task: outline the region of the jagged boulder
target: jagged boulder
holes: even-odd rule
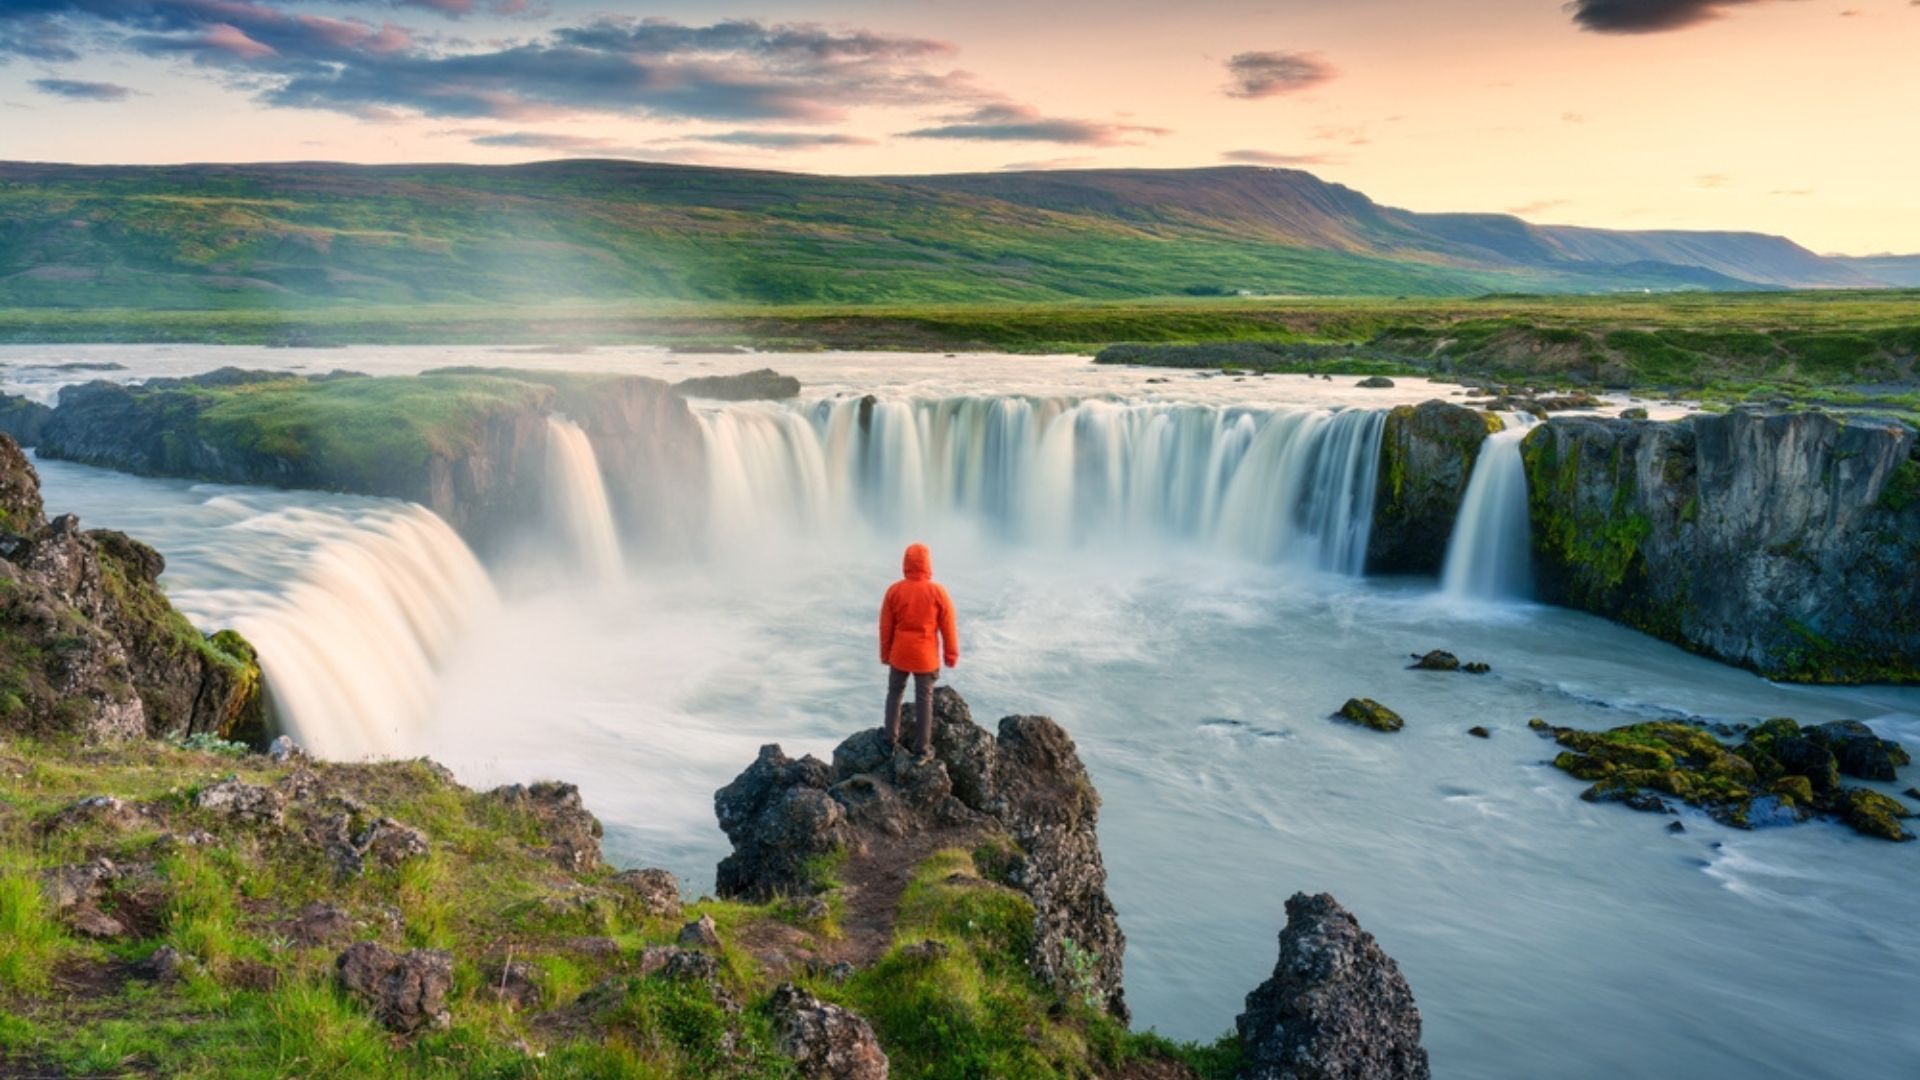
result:
[[[1421,1046],[1421,1018],[1410,989],[1394,961],[1332,896],[1298,894],[1286,901],[1288,921],[1279,938],[1280,955],[1272,976],[1246,997],[1246,1011],[1235,1021],[1245,1058],[1238,1080],[1426,1080],[1431,1074],[1426,1052]]]
[[[0,727],[40,734],[76,735],[87,742],[204,732],[253,742],[263,735],[265,714],[257,657],[245,641],[229,630],[203,637],[167,600],[157,581],[165,562],[154,550],[115,531],[85,531],[71,514],[47,521],[41,504],[37,474],[14,442],[0,435],[0,584],[0,722]]]
[[[341,987],[370,1006],[375,1018],[391,1031],[405,1035],[449,1026],[451,1018],[446,999],[453,982],[452,956],[442,951],[416,949],[403,954],[394,953],[373,942],[357,942],[336,959],[336,974]]]
[[[528,814],[535,820],[547,842],[550,854],[556,864],[569,871],[582,872],[599,868],[602,860],[600,842],[604,829],[597,818],[584,807],[577,786],[568,783],[544,781],[530,785],[516,784],[493,789],[487,796]]]
[[[10,437],[23,447],[32,447],[38,445],[53,411],[49,406],[19,396],[0,394],[0,432]]]
[[[790,983],[782,983],[771,995],[768,1005],[780,1049],[794,1059],[801,1075],[809,1080],[885,1080],[889,1074],[889,1062],[870,1025],[858,1015],[842,1007],[823,1002]]]
[[[681,911],[680,882],[671,872],[661,869],[648,868],[624,871],[613,876],[608,883],[634,907],[647,916],[669,918],[678,917]]]
[[[1804,729],[1804,736],[1833,755],[1838,772],[1847,776],[1873,781],[1890,782],[1895,781],[1897,768],[1911,763],[1911,757],[1899,742],[1880,738],[1865,723],[1855,720],[1844,720],[1811,726]]]
[[[1035,937],[1030,959],[1035,973],[1062,994],[1093,1000],[1123,1020],[1127,1014],[1121,983],[1124,938],[1105,888],[1105,872],[1096,836],[1099,799],[1067,733],[1047,717],[1005,717],[996,737],[974,724],[964,700],[949,687],[936,690],[934,754],[923,764],[904,753],[889,754],[879,729],[856,733],[835,749],[832,766],[811,757],[793,760],[775,746],[764,747],[754,763],[716,796],[716,813],[735,850],[720,865],[717,884],[720,895],[759,898],[812,892],[819,860],[932,834],[963,844],[969,836],[1005,835],[1019,848],[1003,876],[1035,904]]]

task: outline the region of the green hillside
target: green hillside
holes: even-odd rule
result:
[[[1722,253],[1735,234],[1690,234],[1689,244],[1649,245],[1642,234],[1607,234],[1580,256],[1552,231],[1500,216],[1418,215],[1378,206],[1358,193],[1291,170],[1252,169],[1014,174],[983,177],[843,178],[604,161],[569,161],[507,167],[292,164],[113,167],[0,164],[0,307],[33,309],[278,310],[350,305],[672,301],[824,305],[1089,300],[1218,295],[1461,296],[1503,291],[1592,292],[1871,283],[1869,278],[1776,238]]]

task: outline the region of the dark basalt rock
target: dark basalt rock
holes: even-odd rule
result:
[[[1404,728],[1404,721],[1396,712],[1374,700],[1366,698],[1355,698],[1347,701],[1334,716],[1339,719],[1386,733],[1396,732]]]
[[[1544,600],[1599,614],[1700,653],[1758,671],[1771,678],[1811,682],[1920,681],[1920,494],[1920,439],[1907,423],[1867,416],[1738,408],[1722,415],[1700,414],[1669,422],[1560,416],[1538,426],[1524,441],[1537,594]]]
[[[1440,650],[1433,650],[1423,654],[1413,654],[1415,662],[1409,668],[1417,670],[1453,671],[1460,669],[1460,662],[1454,654]]]
[[[1031,899],[1036,911],[1031,963],[1036,974],[1064,994],[1091,997],[1120,1019],[1127,1015],[1120,982],[1125,941],[1105,889],[1105,872],[1095,836],[1099,801],[1071,740],[1058,725],[1043,717],[1007,717],[995,737],[973,723],[965,702],[951,688],[939,687],[935,696],[936,726],[932,760],[919,764],[903,753],[890,754],[879,729],[856,733],[836,748],[831,766],[814,758],[790,759],[776,746],[764,747],[753,764],[715,796],[716,815],[735,849],[718,867],[719,894],[757,899],[812,893],[819,885],[814,876],[824,860],[944,829],[955,836],[1005,834],[1019,850],[1000,877]]]
[[[1486,727],[1477,725],[1467,730],[1468,734],[1474,737],[1485,739],[1490,738],[1490,732]]]
[[[1469,408],[1436,400],[1413,406],[1400,406],[1389,411],[1383,431],[1373,524],[1369,536],[1366,569],[1369,574],[1438,574],[1479,450],[1491,430],[1501,430],[1501,420]]]
[[[42,508],[37,474],[14,442],[0,435],[0,581],[8,584],[0,599],[0,729],[39,734],[76,735],[87,741],[208,733],[253,743],[263,738],[265,713],[257,660],[250,645],[229,630],[204,638],[171,606],[157,582],[165,563],[154,550],[115,531],[84,531],[70,514],[47,521]]]
[[[1358,381],[1355,385],[1360,388],[1379,389],[1392,388],[1396,385],[1392,379],[1384,376],[1371,376]]]
[[[1427,1055],[1421,1044],[1421,1018],[1410,989],[1395,963],[1332,896],[1296,894],[1287,901],[1288,923],[1280,935],[1280,955],[1272,977],[1246,997],[1246,1011],[1235,1021],[1244,1054],[1239,1080],[1425,1080],[1431,1075]]]
[[[1728,747],[1699,726],[1669,721],[1635,724],[1600,732],[1551,727],[1551,735],[1566,749],[1553,760],[1554,767],[1593,784],[1581,796],[1590,801],[1618,801],[1639,810],[1667,810],[1661,794],[1703,809],[1718,822],[1739,828],[1789,823],[1817,816],[1842,821],[1863,834],[1891,840],[1912,839],[1897,822],[1909,814],[1900,802],[1864,788],[1840,787],[1834,756],[1792,719],[1775,718],[1748,730],[1740,744]],[[1839,737],[1863,738],[1851,728],[1825,724]]]
[[[20,446],[30,448],[38,445],[53,411],[49,406],[13,395],[0,394],[0,432],[14,439]]]
[[[1804,728],[1804,735],[1810,741],[1824,748],[1833,755],[1838,772],[1847,776],[1871,781],[1890,782],[1896,779],[1896,769],[1911,763],[1911,757],[1898,741],[1880,739],[1866,724],[1856,720],[1843,720]]]

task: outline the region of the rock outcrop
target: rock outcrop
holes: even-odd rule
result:
[[[1701,653],[1786,680],[1825,682],[1920,681],[1920,443],[1913,428],[1897,421],[1857,416],[1740,408],[1721,415],[1701,414],[1670,422],[1556,417],[1529,434],[1524,443],[1537,588],[1542,599],[1599,614]]]
[[[1366,567],[1370,574],[1438,574],[1481,445],[1491,431],[1501,430],[1497,417],[1436,399],[1416,406],[1398,406],[1388,413],[1383,434],[1373,523],[1369,537]]]
[[[798,396],[802,388],[798,379],[769,369],[758,369],[753,371],[733,375],[693,377],[673,384],[673,392],[681,397],[728,401],[767,400],[787,400]]]
[[[427,506],[482,549],[509,542],[544,506],[550,417],[560,413],[581,426],[593,444],[616,512],[637,529],[662,527],[661,515],[642,512],[686,501],[672,497],[698,491],[703,465],[699,428],[683,400],[663,381],[635,376],[531,372],[508,369],[455,368],[402,377],[316,376],[228,368],[188,378],[154,379],[131,385],[101,381],[65,387],[39,438],[41,454],[141,474],[296,488],[344,491],[404,499]]]
[[[889,1062],[868,1022],[845,1008],[823,1002],[788,982],[774,989],[767,1006],[774,1021],[778,1044],[794,1061],[801,1075],[809,1080],[885,1080],[889,1075]]]
[[[1789,718],[1774,718],[1746,731],[1738,745],[1725,745],[1702,727],[1674,721],[1645,722],[1598,732],[1543,726],[1535,729],[1566,748],[1553,759],[1554,767],[1592,784],[1581,797],[1593,802],[1618,802],[1638,811],[1669,813],[1668,797],[1701,809],[1721,823],[1739,828],[1791,823],[1819,816],[1839,821],[1866,835],[1897,841],[1913,839],[1899,822],[1914,815],[1897,800],[1866,788],[1842,786],[1841,775],[1889,782],[1897,779],[1896,768],[1910,764],[1910,756],[1898,741],[1879,739],[1863,722],[1841,721],[1804,728]]]
[[[1287,901],[1288,923],[1279,936],[1280,954],[1272,977],[1250,994],[1236,1025],[1242,1043],[1243,1063],[1238,1080],[1425,1080],[1431,1075],[1427,1055],[1420,1043],[1422,1021],[1411,991],[1395,963],[1332,896],[1296,894]]]
[[[822,887],[822,866],[849,854],[896,845],[905,837],[935,838],[952,847],[1002,835],[1015,845],[1003,880],[1033,901],[1036,929],[1029,962],[1037,976],[1061,993],[1091,1000],[1123,1020],[1127,1015],[1121,980],[1124,938],[1105,888],[1105,872],[1096,836],[1099,800],[1069,736],[1045,717],[1017,716],[1002,719],[997,737],[974,724],[964,700],[949,687],[937,689],[933,759],[919,764],[905,754],[889,754],[882,733],[876,728],[851,736],[835,750],[831,765],[810,756],[791,760],[776,744],[763,747],[755,763],[715,796],[716,814],[735,851],[720,864],[716,886],[722,895],[755,898],[812,893]]]
[[[71,514],[47,521],[41,502],[37,474],[13,441],[0,435],[0,661],[0,728],[47,734],[68,734],[91,740],[204,733],[254,742],[264,737],[265,714],[258,663],[251,646],[231,631],[202,636],[167,600],[157,582],[165,561],[151,548],[115,531],[85,531]]]
[[[44,404],[25,398],[12,395],[0,394],[0,433],[11,437],[21,446],[30,448],[38,444],[52,415],[52,409]]]
[[[418,949],[398,955],[373,942],[359,942],[349,947],[336,960],[337,977],[342,988],[368,1004],[377,1020],[391,1031],[405,1035],[449,1026],[451,1018],[446,999],[453,986],[453,959],[447,952]]]

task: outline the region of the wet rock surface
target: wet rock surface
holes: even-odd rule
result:
[[[937,688],[934,753],[926,764],[889,752],[878,728],[856,734],[837,747],[832,765],[810,757],[795,760],[769,745],[737,779],[715,794],[716,813],[735,850],[718,868],[720,894],[759,899],[817,891],[820,863],[854,852],[899,845],[904,837],[938,837],[962,847],[967,839],[1004,834],[1016,847],[1004,880],[1032,900],[1036,913],[1030,963],[1036,975],[1063,993],[1089,997],[1120,1018],[1127,1016],[1121,981],[1124,938],[1105,888],[1105,872],[1096,836],[1099,799],[1066,731],[1045,717],[1018,716],[1002,719],[997,737],[974,724],[964,700],[948,686]]]
[[[1499,430],[1499,421],[1473,409],[1437,400],[1414,406],[1401,406],[1389,411],[1383,432],[1372,528],[1369,534],[1366,567],[1369,574],[1438,574],[1479,450],[1491,430]]]
[[[1370,698],[1355,698],[1349,700],[1334,714],[1335,718],[1378,731],[1388,733],[1400,731],[1404,726],[1404,719],[1395,711]]]
[[[1867,757],[1856,765],[1872,769],[1907,756],[1897,743],[1887,745],[1862,724],[1850,721],[1804,728],[1789,718],[1776,718],[1749,729],[1738,744],[1727,745],[1699,726],[1671,721],[1641,723],[1598,732],[1541,726],[1564,750],[1553,759],[1554,767],[1592,784],[1581,796],[1589,801],[1620,802],[1636,810],[1667,812],[1664,795],[1704,810],[1715,820],[1738,829],[1800,821],[1818,817],[1840,821],[1866,835],[1897,841],[1913,839],[1900,822],[1913,815],[1900,801],[1870,789],[1842,785],[1833,745]]]
[[[693,377],[673,384],[673,392],[681,397],[728,401],[769,400],[787,400],[798,396],[802,388],[799,379],[765,368],[733,375]]]
[[[1396,964],[1332,896],[1302,894],[1287,900],[1288,923],[1280,935],[1280,955],[1272,976],[1246,998],[1246,1010],[1235,1022],[1245,1056],[1238,1080],[1426,1080],[1431,1074],[1426,1052],[1420,1045],[1422,1020],[1411,991]]]

